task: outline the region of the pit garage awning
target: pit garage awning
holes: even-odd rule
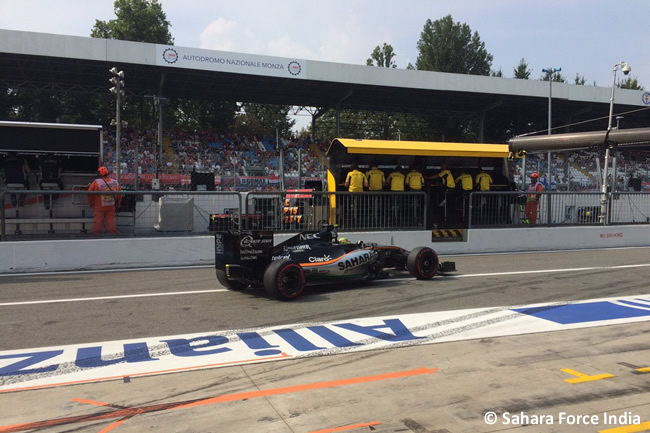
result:
[[[504,144],[459,143],[449,142],[396,141],[392,140],[365,140],[341,138],[337,138],[332,141],[327,152],[327,156],[343,154],[377,155],[440,157],[463,157],[486,158],[507,158],[509,154],[509,146]]]

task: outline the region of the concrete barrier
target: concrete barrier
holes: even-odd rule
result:
[[[199,265],[210,265],[214,263],[213,236],[193,236],[189,237],[146,237],[103,239],[37,241],[0,242],[0,273],[26,273],[53,271],[170,266]],[[635,225],[629,226],[567,227],[548,227],[501,229],[467,229],[467,241],[433,242],[431,231],[381,232],[340,233],[353,242],[360,240],[400,246],[409,249],[419,246],[430,246],[442,256],[476,253],[492,253],[603,248],[650,246],[650,225]],[[280,242],[291,235],[277,234],[276,243]]]

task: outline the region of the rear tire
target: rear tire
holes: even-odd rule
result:
[[[286,301],[292,300],[298,297],[304,291],[305,283],[305,276],[304,271],[298,262],[290,260],[277,260],[272,262],[265,271],[263,276],[265,290],[272,296],[279,300]]]
[[[229,280],[226,275],[225,271],[218,269],[216,271],[217,281],[218,279],[219,283],[229,290],[236,291],[240,291],[246,289],[248,286],[248,284],[238,280]]]
[[[437,273],[439,266],[439,262],[437,254],[433,249],[426,247],[419,247],[412,250],[408,255],[406,264],[409,273],[419,280],[427,280],[432,278]]]

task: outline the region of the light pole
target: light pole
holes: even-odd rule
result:
[[[553,74],[561,71],[561,67],[559,68],[545,68],[541,71],[548,74],[549,82],[549,88],[548,111],[548,135],[552,135],[552,88]],[[549,190],[551,189],[552,181],[552,174],[551,170],[552,156],[550,150],[547,155],[547,182]]]
[[[610,154],[610,146],[608,142],[605,142],[605,156],[603,172],[603,177],[601,193],[601,206],[599,220],[601,224],[607,224],[607,208],[608,178],[608,169]],[[629,74],[631,70],[630,66],[626,62],[622,61],[619,63],[615,64],[612,71],[613,75],[610,97],[610,103],[608,121],[608,125],[606,139],[607,141],[609,139],[609,133],[612,129],[614,97],[616,85],[616,73],[620,68],[626,76]]]
[[[114,76],[108,81],[114,86],[109,89],[116,97],[116,115],[115,119],[116,131],[116,179],[119,185],[121,177],[121,164],[120,160],[121,152],[120,148],[121,140],[120,134],[121,130],[121,121],[120,116],[121,100],[124,96],[124,71],[118,71],[115,66],[108,71]]]

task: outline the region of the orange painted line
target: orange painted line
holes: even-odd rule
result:
[[[195,407],[217,403],[271,396],[276,395],[320,389],[378,381],[426,374],[432,374],[438,371],[438,369],[429,369],[422,367],[416,369],[377,375],[337,380],[298,385],[280,388],[254,391],[220,396],[196,401],[182,406],[178,406],[177,408]]]
[[[311,433],[331,433],[345,431],[359,428],[375,426],[375,425],[379,425],[381,423],[378,421],[373,421],[375,422],[371,422],[351,425],[328,429],[325,429],[316,431],[308,432]]]
[[[124,419],[123,419],[116,422],[101,430],[99,433],[106,433],[125,422],[131,418],[129,417]]]
[[[257,391],[225,395],[212,398],[159,404],[136,408],[128,408],[95,414],[77,416],[54,419],[4,426],[0,426],[0,433],[12,433],[87,422],[115,419],[128,419],[136,415],[175,409],[202,406],[210,404],[240,400],[296,392],[377,381],[435,373],[439,370],[420,367],[416,369],[362,377],[323,382]]]
[[[76,398],[73,398],[72,401],[75,401],[81,403],[93,405],[102,406],[112,406],[112,405],[107,403],[94,401]]]
[[[62,382],[51,384],[30,386],[0,390],[0,394],[8,392],[24,391],[29,390],[71,385],[98,382],[121,379],[128,377],[138,377],[184,371],[191,371],[197,369],[211,368],[224,366],[263,361],[290,358],[291,356],[283,352],[281,355],[270,357],[262,357],[253,359],[203,365],[191,367],[182,367],[171,369],[144,372],[127,375],[112,376],[90,379],[85,379],[74,381]]]

